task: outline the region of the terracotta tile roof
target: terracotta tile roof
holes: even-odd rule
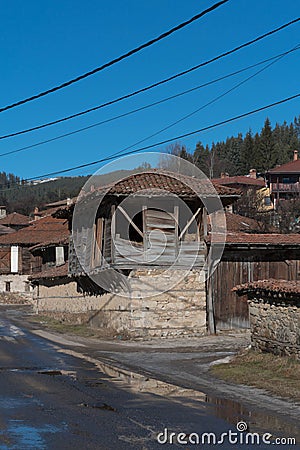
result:
[[[212,192],[211,183],[207,180],[200,180],[196,178],[175,173],[156,170],[158,171],[149,171],[141,173],[133,174],[123,179],[116,183],[109,189],[109,193],[113,195],[130,195],[146,189],[151,191],[155,194],[161,195],[161,189],[165,190],[179,196],[186,197],[196,197],[195,191],[205,195],[216,195]],[[223,196],[234,196],[238,197],[240,193],[238,190],[212,183],[218,195]],[[103,187],[103,190],[107,190],[108,187]]]
[[[53,218],[52,216],[47,216],[32,222],[31,222],[29,226],[13,233],[6,235],[0,236],[0,245],[31,245],[50,242],[59,244],[65,241],[65,240],[69,235],[68,224],[66,220]]]
[[[263,224],[257,220],[237,214],[227,212],[225,213],[226,223],[226,229],[228,233],[254,233],[259,234],[263,232],[264,228]],[[214,231],[223,231],[223,219],[220,226],[219,230],[216,221],[214,224]],[[269,233],[278,232],[278,229],[270,226],[268,231]],[[208,228],[211,232],[210,216],[208,216]]]
[[[69,233],[68,236],[62,237],[58,239],[57,238],[55,235],[51,238],[40,243],[36,244],[29,248],[30,251],[32,251],[43,248],[50,247],[56,245],[68,245],[69,243]]]
[[[30,221],[29,217],[26,216],[18,213],[16,212],[12,212],[14,213],[9,214],[0,220],[0,225],[6,225],[10,226],[19,225],[19,226],[24,225],[24,226],[28,225],[29,221]]]
[[[231,243],[242,243],[257,244],[284,245],[300,245],[300,234],[278,234],[274,233],[268,234],[257,234],[235,233],[228,233],[227,235],[226,242]]]
[[[68,263],[64,263],[63,265],[51,267],[43,271],[33,274],[29,277],[30,280],[49,279],[53,279],[63,277],[67,277],[68,275]]]
[[[284,245],[289,246],[300,246],[300,234],[280,234],[274,233],[262,234],[254,233],[234,233],[228,232],[226,235],[226,245],[254,245],[263,246],[267,245],[274,246],[280,246]],[[217,243],[219,238],[222,243],[223,235],[218,236],[215,234],[212,240]],[[211,242],[211,235],[209,235],[206,241]]]
[[[259,221],[237,214],[226,212],[226,217],[227,231],[232,232],[251,232],[255,231],[260,232],[258,231],[262,230],[262,225]]]
[[[231,290],[241,294],[248,292],[254,292],[277,293],[300,294],[300,281],[293,281],[281,280],[270,279],[266,280],[259,280],[254,282],[246,283],[235,287]]]
[[[0,236],[11,233],[14,233],[16,230],[12,228],[11,228],[8,226],[0,225]]]
[[[233,177],[227,176],[229,177],[216,178],[212,179],[213,184],[218,184],[226,186],[235,184],[252,186],[263,187],[265,186],[265,181],[262,179],[257,179],[247,176],[231,176]]]
[[[274,168],[268,171],[268,173],[272,174],[276,174],[295,173],[299,173],[300,175],[300,159],[296,159],[298,160],[294,160],[282,165]]]
[[[87,196],[91,195],[96,196],[104,193],[108,195],[127,196],[125,195],[137,194],[143,190],[147,190],[147,194],[162,196],[162,190],[166,191],[183,198],[195,198],[199,192],[204,196],[211,196],[215,197],[216,194],[222,197],[229,197],[235,200],[243,193],[239,190],[212,183],[208,180],[200,180],[196,178],[175,173],[157,170],[153,170],[141,173],[133,174],[115,183],[97,188],[93,191],[82,194]],[[73,197],[71,205],[59,209],[52,215],[55,217],[67,217],[73,210],[77,199]]]

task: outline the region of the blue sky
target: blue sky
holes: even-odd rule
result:
[[[135,0],[107,2],[70,0],[42,2],[35,0],[2,3],[0,43],[1,61],[1,84],[0,107],[44,90],[94,68],[167,30],[213,4],[214,0],[197,2],[193,0],[154,0],[143,2]],[[50,121],[102,103],[167,77],[213,57],[299,16],[299,2],[294,0],[232,0],[220,8],[168,38],[106,70],[58,92],[1,114],[1,135]],[[26,178],[96,160],[128,147],[180,119],[213,99],[259,69],[257,68],[166,103],[72,136],[9,156],[0,156],[0,171],[12,172]],[[288,50],[300,43],[300,23],[237,53],[146,93],[77,119],[26,135],[0,141],[0,154],[42,141],[109,118],[143,106]],[[287,56],[230,94],[184,121],[146,141],[143,145],[147,145],[206,126],[300,92],[299,86],[300,50]],[[260,130],[267,114],[273,124],[291,121],[300,114],[299,99],[269,110],[181,141],[192,152],[198,140],[205,144],[251,129],[255,132]],[[74,172],[70,175],[90,174],[100,166]],[[164,150],[164,146],[154,151]]]

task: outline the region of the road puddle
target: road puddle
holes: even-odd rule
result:
[[[45,441],[44,435],[49,434],[53,434],[62,431],[66,429],[66,423],[59,427],[48,424],[46,424],[40,427],[35,427],[27,425],[23,420],[14,420],[9,421],[6,429],[0,431],[0,437],[4,442],[5,440],[9,443],[0,445],[1,450],[12,449],[16,450],[25,449],[37,449],[42,450],[47,448],[46,439]]]
[[[292,423],[285,421],[279,417],[274,415],[269,415],[263,412],[255,410],[255,411],[249,409],[240,403],[229,399],[212,397],[208,396],[206,400],[213,408],[216,416],[229,422],[235,424],[242,420],[242,421],[246,422],[250,431],[263,433],[267,430],[275,436],[288,436],[295,437],[299,443],[300,441],[300,436],[299,427]]]
[[[295,437],[299,443],[300,437],[299,427],[293,423],[280,418],[279,416],[271,415],[264,412],[248,408],[236,401],[229,399],[210,396],[200,391],[181,387],[176,385],[158,380],[150,376],[149,377],[141,374],[111,365],[69,349],[61,349],[60,351],[75,357],[83,359],[95,365],[99,371],[108,376],[113,383],[139,394],[151,394],[165,398],[189,407],[198,408],[202,408],[209,407],[212,413],[232,424],[235,425],[242,420],[246,422],[251,432],[271,433],[274,436],[288,436]],[[92,379],[87,379],[87,383],[96,383],[95,377]]]
[[[76,371],[61,370],[53,369],[48,369],[44,370],[40,370],[36,373],[43,375],[54,376],[68,376],[74,379],[77,379],[77,376]]]
[[[36,399],[32,397],[23,398],[9,397],[2,397],[1,400],[1,408],[8,409],[13,409],[21,407],[32,406],[32,404],[35,404],[40,405],[41,403]]]

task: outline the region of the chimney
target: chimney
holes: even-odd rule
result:
[[[257,178],[257,174],[256,169],[250,169],[249,173],[249,177],[253,179],[256,179]]]
[[[294,155],[293,159],[294,161],[298,160],[298,150],[294,150]]]
[[[0,219],[4,218],[4,216],[5,218],[7,214],[6,207],[7,206],[0,206]]]
[[[37,207],[35,207],[33,213],[34,219],[32,220],[38,220],[41,216],[41,214],[39,212],[39,208]]]

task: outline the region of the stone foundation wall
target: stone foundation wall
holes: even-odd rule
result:
[[[260,296],[249,301],[251,336],[252,344],[255,349],[271,352],[278,355],[283,355],[295,357],[300,359],[300,299],[291,301],[274,297],[266,297]]]
[[[163,287],[170,279],[179,280],[182,276],[182,272],[173,270],[168,274],[152,269],[145,271],[133,271],[131,275],[134,287],[131,298],[127,298],[109,293],[99,296],[84,296],[78,293],[76,282],[67,279],[61,280],[59,285],[53,282],[39,286],[39,294],[37,300],[37,311],[42,314],[48,314],[61,319],[77,323],[88,322],[91,327],[105,329],[111,332],[130,337],[140,338],[153,337],[171,337],[187,335],[201,335],[206,333],[206,302],[205,283],[201,281],[197,271],[190,271],[178,284],[162,294],[157,294],[157,287]],[[142,298],[146,289],[149,296]]]

